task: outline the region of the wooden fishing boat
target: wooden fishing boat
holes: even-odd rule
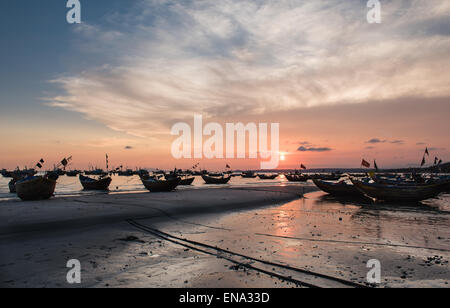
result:
[[[25,201],[38,200],[43,200],[51,198],[53,196],[56,186],[56,181],[45,176],[34,176],[32,177],[27,177],[23,179],[18,181],[15,185],[16,190],[18,197]]]
[[[192,185],[195,179],[195,177],[185,177],[187,178],[182,178],[179,184],[181,186],[188,186]]]
[[[78,176],[79,173],[80,175],[80,171],[74,170],[70,171],[68,171],[66,172],[66,176],[70,177],[74,177]]]
[[[279,175],[277,174],[269,175],[263,174],[259,174],[258,177],[262,180],[272,180],[276,179]]]
[[[288,180],[290,182],[307,182],[309,178],[307,177],[309,176],[294,174],[285,174],[285,176]]]
[[[220,185],[225,184],[226,184],[230,181],[231,177],[232,176],[224,177],[225,176],[219,177],[213,177],[205,175],[202,175],[202,177],[206,184]]]
[[[254,172],[250,171],[245,171],[247,172],[243,172],[241,176],[243,177],[241,178],[256,178],[257,176]]]
[[[350,185],[343,181],[343,182],[336,183],[324,181],[317,179],[313,179],[314,184],[320,189],[325,192],[331,195],[338,196],[361,196],[362,194],[354,185]]]
[[[176,188],[179,184],[181,180],[180,178],[176,178],[168,180],[159,180],[155,178],[149,177],[151,178],[145,179],[141,178],[143,185],[151,192],[169,192],[175,190]]]
[[[100,179],[95,179],[88,177],[84,176],[80,174],[79,177],[82,186],[83,186],[84,190],[95,190],[104,191],[108,190],[109,186],[112,182],[112,178],[108,176],[99,178]]]
[[[422,201],[428,199],[435,197],[442,192],[442,183],[411,185],[395,185],[364,182],[353,178],[350,179],[356,188],[366,195],[374,199],[385,201],[412,202]]]
[[[208,173],[207,175],[211,177],[221,177],[225,175],[222,173]]]
[[[16,184],[16,180],[12,179],[8,184],[10,193],[16,193],[16,189],[15,184]]]

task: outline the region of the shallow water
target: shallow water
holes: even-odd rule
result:
[[[179,186],[177,190],[229,187],[237,187],[275,185],[307,185],[311,186],[315,185],[311,182],[299,184],[300,183],[290,183],[283,175],[274,180],[261,180],[258,178],[251,179],[239,177],[233,177],[227,185],[206,185],[201,177],[197,176],[192,186]],[[55,193],[55,197],[61,197],[85,195],[99,194],[105,192],[100,192],[84,191],[77,176],[73,177],[62,176],[58,179]],[[147,191],[138,176],[127,177],[114,175],[110,188],[110,193],[122,193],[145,192]],[[10,194],[8,186],[10,179],[0,175],[0,201],[12,200],[18,197],[14,194]]]
[[[214,216],[202,219],[188,218],[161,224],[156,227],[170,234],[181,235],[185,238],[246,255],[255,258],[300,268],[364,283],[368,270],[366,266],[368,260],[377,259],[382,263],[382,286],[446,287],[450,281],[450,209],[448,205],[449,195],[427,201],[428,204],[415,204],[399,205],[334,198],[321,192],[309,193],[304,198],[284,204]],[[428,262],[429,258],[439,258],[437,262]]]

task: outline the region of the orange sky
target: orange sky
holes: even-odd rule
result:
[[[392,1],[382,5],[383,23],[370,25],[366,19],[366,1],[268,1],[232,0],[224,2],[182,2],[168,6],[164,1],[147,1],[125,6],[111,18],[94,4],[83,6],[87,13],[96,12],[78,25],[67,25],[62,18],[48,19],[46,24],[34,23],[34,11],[19,1],[17,11],[25,16],[13,16],[6,20],[18,33],[2,45],[9,47],[0,52],[0,62],[9,69],[1,72],[0,95],[0,169],[31,166],[42,157],[47,161],[46,169],[70,154],[74,158],[72,168],[104,167],[104,157],[108,152],[112,166],[155,168],[189,168],[200,160],[174,160],[171,155],[171,143],[176,138],[170,135],[171,126],[180,121],[191,123],[195,114],[203,115],[205,123],[280,123],[280,150],[286,157],[279,168],[297,168],[301,162],[311,168],[332,167],[359,167],[362,158],[377,161],[380,167],[397,167],[418,166],[426,146],[431,150],[431,162],[435,156],[450,162],[450,121],[450,33],[448,29],[449,2],[436,0]],[[227,163],[236,169],[258,168],[260,160],[201,160],[203,168],[222,170]]]

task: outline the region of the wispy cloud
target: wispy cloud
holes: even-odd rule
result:
[[[300,152],[325,152],[332,151],[332,149],[327,147],[306,147],[302,146],[298,148],[299,153]]]
[[[374,26],[367,23],[365,18],[366,2],[357,0],[345,1],[332,0],[318,1],[286,0],[277,1],[261,0],[190,1],[142,0],[122,13],[111,15],[106,22],[99,24],[85,24],[75,30],[82,43],[81,50],[107,58],[109,65],[85,69],[82,73],[70,74],[54,81],[64,89],[65,94],[51,99],[50,105],[82,113],[116,130],[139,136],[154,137],[169,133],[168,127],[176,121],[191,118],[195,112],[211,117],[266,114],[276,111],[344,103],[360,103],[390,100],[402,97],[436,97],[450,95],[449,79],[450,75],[450,34],[447,27],[450,5],[445,1],[394,1],[383,4],[383,24]]]
[[[390,140],[375,138],[373,138],[369,140],[365,143],[372,144],[376,144],[387,143],[399,145],[402,145],[406,142],[402,140]]]
[[[389,142],[392,144],[402,145],[405,144],[405,141],[401,140],[393,140]]]
[[[369,140],[366,143],[372,144],[385,143],[388,141],[386,140],[382,140],[378,138],[373,138]]]

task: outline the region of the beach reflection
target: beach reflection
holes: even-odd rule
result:
[[[307,194],[304,198],[280,205],[225,215],[219,219],[203,223],[210,226],[221,227],[221,231],[208,228],[190,233],[189,238],[239,252],[261,259],[279,262],[302,268],[315,269],[321,272],[336,275],[337,270],[343,275],[363,282],[367,271],[364,263],[373,258],[382,261],[389,276],[397,283],[396,277],[403,276],[400,269],[406,266],[414,268],[416,277],[430,276],[423,266],[419,266],[420,260],[437,255],[441,256],[446,260],[450,259],[450,214],[424,204],[392,204],[378,203],[365,199],[341,199],[332,197],[320,192]],[[450,280],[450,269],[448,263],[435,270],[440,272],[435,277]],[[447,196],[442,196],[440,200],[428,201],[436,204],[448,202]],[[181,226],[171,226],[168,231],[180,230]],[[418,260],[416,265],[411,263],[413,259]]]

